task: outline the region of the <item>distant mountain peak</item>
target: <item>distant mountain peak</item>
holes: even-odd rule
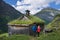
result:
[[[49,10],[60,11],[60,10],[55,9],[55,8],[48,7],[41,10]]]
[[[60,14],[60,11],[53,8],[48,7],[43,9],[42,10],[35,14],[35,16],[36,16],[43,19],[47,22],[48,22],[48,23],[52,21],[54,17],[58,14]]]
[[[55,8],[48,7],[46,8],[43,9],[53,9]]]

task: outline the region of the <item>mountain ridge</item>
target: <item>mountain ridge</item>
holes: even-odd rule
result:
[[[6,32],[8,30],[8,26],[7,23],[18,18],[19,17],[23,15],[22,13],[18,11],[14,8],[8,4],[6,3],[2,0],[0,0],[0,30]]]
[[[52,21],[54,17],[58,14],[60,14],[60,11],[52,8],[45,8],[43,9],[34,15],[36,16],[43,19],[47,22],[47,24]]]
[[[52,22],[50,22],[47,26],[47,28],[55,28],[53,27],[58,28],[60,28],[60,14],[59,14],[57,15],[56,15]]]

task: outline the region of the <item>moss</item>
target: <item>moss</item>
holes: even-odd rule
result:
[[[38,23],[43,23],[45,21],[35,16],[28,16],[29,20],[21,20],[17,19],[10,22],[8,23],[11,24],[31,24],[35,22]]]

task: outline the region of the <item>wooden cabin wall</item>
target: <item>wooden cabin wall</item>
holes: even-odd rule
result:
[[[9,35],[20,34],[24,34],[29,35],[29,28],[27,27],[19,27],[19,29],[13,29],[15,28],[10,26],[8,29],[8,31]]]
[[[14,26],[10,26],[9,24],[8,31],[9,35],[18,34],[24,34],[29,35],[33,35],[32,26],[34,25],[32,24],[27,27],[21,27],[20,25],[19,29],[14,29],[18,27]],[[41,30],[42,32],[44,28],[44,24],[38,24],[38,23],[35,25],[40,25],[41,26]]]

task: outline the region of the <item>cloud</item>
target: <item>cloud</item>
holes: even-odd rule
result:
[[[58,10],[60,10],[59,8]]]
[[[31,14],[35,14],[36,13],[42,9],[50,6],[49,3],[50,5],[50,3],[55,1],[57,4],[59,0],[58,1],[56,0],[22,0],[20,1],[18,0],[16,4],[17,6],[14,8],[23,13],[25,13],[25,9],[26,11],[27,9],[31,11]],[[13,7],[14,7],[14,6],[13,5]]]
[[[60,4],[60,0],[55,0],[56,4],[56,5]]]
[[[11,5],[11,6],[15,8],[15,5]]]

